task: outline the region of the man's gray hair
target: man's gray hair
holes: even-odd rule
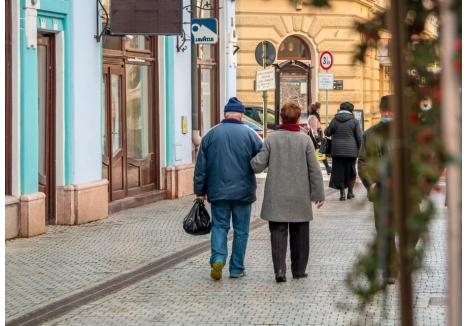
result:
[[[235,112],[229,111],[231,112],[225,112],[224,116],[225,116],[226,119],[231,119],[242,120],[243,114],[244,113],[239,112]]]

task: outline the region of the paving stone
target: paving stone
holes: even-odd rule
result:
[[[398,297],[398,285],[391,286],[386,298],[388,305],[387,318],[382,320],[382,297],[378,299],[364,314],[349,308],[356,304],[356,299],[345,287],[344,280],[358,252],[362,251],[374,232],[371,206],[365,199],[365,189],[358,185],[355,201],[339,202],[337,192],[330,193],[325,207],[315,213],[310,232],[311,248],[307,279],[293,280],[289,271],[287,283],[277,284],[274,279],[267,224],[251,232],[246,257],[247,277],[240,279],[229,279],[226,270],[222,281],[214,282],[209,278],[209,252],[202,253],[160,273],[111,295],[80,307],[46,324],[48,325],[351,325],[399,325]],[[37,254],[38,262],[34,264],[25,258],[33,252],[26,243],[22,247],[11,242],[6,254],[18,253],[23,255],[25,267],[10,259],[6,272],[21,271],[26,267],[36,280],[46,281],[47,286],[37,286],[33,292],[23,288],[19,291],[7,282],[12,298],[7,299],[7,312],[21,314],[16,304],[8,307],[21,294],[27,294],[32,306],[43,305],[46,300],[58,299],[53,295],[46,295],[48,290],[56,291],[57,283],[65,289],[62,278],[55,279],[48,273],[55,267],[60,275],[63,270],[71,271],[78,266],[77,274],[68,277],[83,287],[90,286],[82,279],[97,282],[94,271],[109,272],[114,275],[130,267],[172,252],[204,238],[186,237],[180,227],[180,221],[192,199],[187,198],[179,201],[168,201],[121,213],[104,222],[90,225],[88,231],[76,230],[63,235],[55,230],[45,236],[47,240],[33,244],[46,251],[58,244],[62,250],[69,245],[61,243],[67,239],[76,245],[82,242],[103,245],[106,256],[97,248],[79,254],[73,250],[56,258]],[[442,207],[443,197],[436,195],[438,214],[431,225],[429,250],[424,260],[424,269],[415,276],[414,299],[416,325],[445,325],[445,306],[430,304],[432,298],[444,298],[446,294],[446,209]],[[77,254],[77,260],[89,266],[80,267],[70,254]],[[254,207],[254,216],[258,217],[261,200]],[[89,236],[83,240],[73,232],[82,232],[81,236]],[[107,232],[106,241],[99,239]],[[17,284],[25,279],[16,277]],[[55,255],[61,250],[55,249]]]

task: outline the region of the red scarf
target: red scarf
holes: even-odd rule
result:
[[[281,129],[294,132],[299,132],[300,130],[300,126],[299,124],[287,123],[283,123],[279,125],[279,129]]]

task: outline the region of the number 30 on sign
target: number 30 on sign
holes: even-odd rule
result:
[[[320,65],[322,68],[323,69],[327,71],[332,67],[333,63],[333,57],[330,51],[323,51],[320,57]]]

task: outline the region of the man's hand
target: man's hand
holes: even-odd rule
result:
[[[316,208],[319,209],[324,205],[324,201],[316,201],[315,204],[316,204]]]
[[[369,188],[369,191],[374,191],[374,190],[377,186],[377,184],[376,183],[372,183]]]

